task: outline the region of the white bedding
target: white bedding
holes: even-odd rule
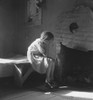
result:
[[[26,56],[14,56],[16,57],[8,58],[0,58],[0,64],[14,64],[25,63],[29,63]]]

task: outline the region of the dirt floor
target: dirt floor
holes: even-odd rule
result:
[[[81,84],[77,85],[73,84],[67,85],[63,85],[56,89],[51,90],[45,87],[44,86],[44,82],[45,76],[40,75],[36,73],[32,73],[27,80],[22,88],[17,87],[15,83],[14,84],[14,80],[13,77],[3,78],[0,79],[0,100],[91,100],[89,99],[93,100],[93,88],[91,86],[85,85],[79,85]]]

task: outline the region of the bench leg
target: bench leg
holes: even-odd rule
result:
[[[28,77],[33,71],[33,67],[32,69],[31,65],[24,75],[23,74],[21,69],[16,66],[18,65],[14,64],[15,67],[14,72],[15,72],[14,75],[15,82],[18,87],[22,87],[24,83]],[[25,65],[24,67],[26,67]]]
[[[30,67],[28,71],[25,73],[23,77],[22,82],[26,82],[25,81],[32,72],[34,71],[32,67]]]
[[[22,78],[22,73],[20,69],[15,65],[14,66],[14,80],[15,82],[18,87],[22,87],[23,83]]]

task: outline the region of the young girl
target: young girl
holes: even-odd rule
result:
[[[46,73],[46,79],[45,81],[47,85],[51,88],[54,88],[56,86],[54,80],[54,71],[55,67],[56,53],[56,45],[54,41],[54,35],[50,32],[44,31],[43,33],[42,31],[40,38],[37,39],[33,42],[31,44],[28,48],[27,55],[27,57],[32,66],[33,69],[39,73],[43,74]]]
[[[54,40],[54,35],[50,32],[44,31],[43,33],[42,31],[40,38],[38,38],[34,41],[32,42],[28,48],[27,53],[27,58],[32,67],[28,67],[30,68],[28,70],[22,78],[21,74],[20,73],[18,77],[16,77],[18,81],[17,82],[19,81],[19,85],[22,86],[22,85],[27,78],[31,73],[33,70],[41,74],[46,74],[46,78],[45,82],[47,85],[48,86],[51,88],[57,87],[56,86],[56,85],[54,81],[54,71],[55,67],[56,53],[56,44]],[[17,67],[16,65],[15,68],[16,68],[18,73],[20,72],[18,68]]]

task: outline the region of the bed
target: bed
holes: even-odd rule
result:
[[[14,65],[21,64],[25,64],[29,63],[26,56],[20,55],[16,55],[16,56],[9,58],[0,58],[0,77],[4,77],[13,76],[14,72]]]

